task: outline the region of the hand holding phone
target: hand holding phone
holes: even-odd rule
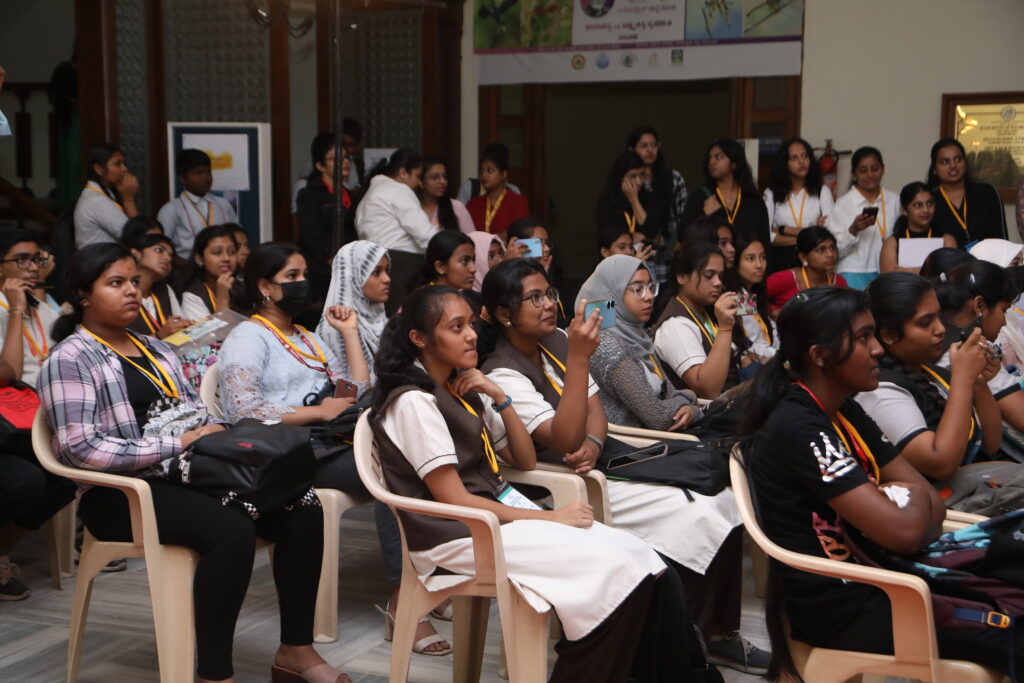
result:
[[[525,239],[519,240],[519,244],[525,246],[525,251],[523,251],[522,256],[528,258],[541,258],[543,255],[543,248],[541,238],[529,238]]]
[[[593,311],[597,310],[602,319],[600,330],[607,329],[615,326],[616,322],[615,300],[601,300],[587,303],[584,310],[584,319],[588,319]]]

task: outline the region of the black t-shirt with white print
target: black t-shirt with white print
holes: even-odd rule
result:
[[[839,531],[840,516],[828,505],[828,501],[871,480],[855,454],[848,451],[829,419],[806,390],[794,384],[783,396],[748,451],[751,483],[763,530],[778,545],[795,552],[842,561],[854,561]],[[781,566],[781,590],[794,638],[824,643],[844,630],[858,615],[861,605],[879,590],[865,584],[846,582]],[[855,401],[847,400],[840,411],[860,434],[880,469],[899,454]],[[858,537],[857,543],[869,543]]]

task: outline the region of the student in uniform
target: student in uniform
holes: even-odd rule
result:
[[[301,504],[267,514],[255,522],[209,494],[161,479],[158,464],[185,451],[196,439],[226,427],[211,420],[179,437],[144,435],[147,413],[153,401],[173,397],[201,414],[206,411],[184,377],[174,351],[153,337],[135,335],[126,329],[139,312],[138,267],[128,248],[118,244],[93,244],[77,252],[67,268],[73,310],[54,325],[53,338],[60,341],[41,370],[39,392],[58,458],[67,465],[146,479],[152,496],[160,542],[188,547],[199,554],[192,594],[178,597],[194,601],[198,681],[220,681],[233,679],[232,646],[235,625],[252,572],[256,536],[275,542],[273,564],[280,609],[281,643],[274,657],[272,680],[278,683],[299,679],[347,683],[350,679],[327,665],[312,647],[315,604],[322,557],[323,517],[319,504]],[[119,490],[91,486],[79,498],[79,512],[89,532],[102,541],[129,541],[132,536],[127,499]]]
[[[449,185],[447,162],[439,157],[427,157],[423,163],[423,171],[422,186],[419,194],[421,205],[432,225],[438,229],[459,230],[467,234],[476,230],[473,221],[464,204],[456,199],[449,197],[447,193]]]
[[[480,160],[479,171],[479,180],[482,194],[468,200],[466,207],[477,230],[492,233],[504,238],[509,225],[519,219],[527,217],[530,213],[528,200],[522,195],[509,189],[507,182],[509,166],[509,154],[506,146],[498,144],[486,146]]]
[[[707,216],[720,215],[738,232],[747,232],[755,235],[765,244],[770,243],[771,237],[768,212],[763,201],[759,199],[755,180],[742,147],[736,140],[722,139],[711,142],[704,158],[705,181],[697,198],[689,200],[679,228],[685,231],[692,220],[701,215]],[[685,233],[679,235],[679,242],[689,241]]]
[[[763,198],[769,215],[771,228],[771,254],[772,272],[794,267],[800,263],[796,248],[796,238],[802,228],[813,226],[824,226],[835,202],[830,189],[822,184],[822,175],[818,161],[814,156],[813,148],[806,140],[797,137],[785,141],[780,147],[771,166],[768,188],[764,192]]]
[[[88,156],[88,181],[79,198],[74,211],[75,247],[79,249],[89,244],[101,242],[114,242],[118,240],[126,221],[139,213],[135,200],[139,187],[138,179],[128,171],[123,152],[115,146],[108,143],[102,143],[91,147]]]
[[[897,195],[881,186],[885,168],[880,150],[866,146],[855,150],[851,162],[853,188],[837,200],[828,219],[828,224],[835,237],[839,255],[838,271],[852,288],[863,289],[880,273],[880,257],[883,241],[892,234],[898,216],[899,208]]]
[[[936,228],[955,237],[958,247],[965,248],[969,243],[988,238],[1008,239],[1008,234],[1003,204],[996,189],[989,183],[976,181],[970,177],[964,146],[955,138],[942,138],[932,145],[927,183],[932,191],[936,206],[934,220]]]
[[[775,322],[770,313],[769,297],[767,291],[765,275],[767,267],[767,257],[765,247],[756,237],[745,233],[737,236],[735,248],[737,254],[735,266],[727,270],[723,277],[725,287],[738,293],[740,300],[737,321],[744,337],[750,345],[745,353],[750,354],[759,362],[764,363],[775,355],[779,347],[779,341]]]
[[[527,247],[522,241],[528,239],[540,239],[542,254],[537,260],[547,273],[549,278],[555,278],[552,273],[553,257],[553,247],[549,232],[538,219],[528,216],[512,223],[508,228],[507,235],[506,259],[515,258],[526,251]],[[560,329],[565,329],[569,323],[572,312],[571,308],[567,308],[560,298],[557,303],[558,315],[557,324]]]
[[[597,201],[595,219],[598,229],[616,228],[633,236],[635,241],[645,241],[655,245],[664,245],[668,238],[668,228],[671,217],[671,206],[649,186],[646,179],[644,162],[640,156],[627,150],[616,159],[608,175],[605,186]]]
[[[940,304],[932,285],[925,279],[911,273],[889,273],[872,282],[867,291],[876,325],[876,334],[886,354],[881,358],[880,383],[874,391],[858,393],[856,400],[908,463],[932,482],[952,479],[961,466],[997,453],[1001,440],[1002,422],[996,402],[986,384],[999,364],[984,347],[982,330],[976,329],[962,342],[956,342],[950,348],[946,368],[938,366],[946,330],[940,318]]]
[[[598,345],[600,321],[596,312],[584,319],[582,300],[566,333],[556,328],[556,293],[543,269],[533,259],[516,259],[499,265],[486,276],[482,293],[489,326],[481,346],[487,353],[480,368],[513,400],[512,406],[531,435],[541,461],[568,466],[581,474],[593,468],[604,448],[608,427],[597,384],[589,373],[590,361]],[[645,540],[669,560],[685,584],[691,615],[703,633],[713,662],[751,673],[763,672],[769,656],[740,637],[741,533],[734,501],[728,492],[713,496],[694,496],[692,503],[680,488],[645,483],[608,481],[610,505],[615,525]]]
[[[137,288],[139,302],[138,317],[127,326],[131,331],[163,339],[189,326],[194,320],[184,317],[177,295],[166,281],[173,267],[174,249],[169,238],[161,234],[142,234],[125,243],[138,263],[139,281]]]
[[[0,387],[19,382],[35,387],[42,364],[54,344],[50,330],[59,315],[52,308],[32,297],[32,289],[38,282],[46,259],[33,233],[19,228],[2,228],[0,232],[0,360]],[[28,433],[15,433],[0,445],[0,601],[23,600],[31,595],[30,589],[19,580],[19,567],[10,560],[11,551],[20,540],[73,500],[75,487],[72,481],[50,474],[37,462]]]
[[[681,245],[674,258],[674,271],[678,286],[678,292],[668,303],[654,326],[654,347],[675,387],[679,389],[692,389],[700,398],[713,399],[737,383],[740,366],[740,357],[733,347],[733,334],[738,307],[736,292],[723,292],[722,274],[725,270],[723,253],[715,246],[699,240]]]
[[[183,315],[193,320],[200,320],[213,314],[232,308],[231,293],[236,281],[237,261],[237,244],[235,240],[235,229],[228,225],[218,225],[205,228],[196,235],[190,271],[181,292],[182,301],[181,306]]]
[[[476,272],[476,247],[473,240],[465,233],[455,230],[442,230],[431,238],[426,251],[426,260],[420,274],[421,285],[447,285],[463,291],[472,290]]]
[[[876,389],[882,349],[875,336],[874,323],[865,293],[849,289],[823,288],[802,292],[786,306],[779,318],[781,349],[755,380],[743,409],[742,432],[751,488],[756,498],[763,530],[776,543],[789,550],[837,561],[856,561],[840,530],[841,521],[858,544],[876,546],[901,555],[913,555],[939,536],[946,509],[932,486],[903,458],[850,396]],[[770,568],[767,619],[776,657],[770,676],[796,675],[786,645],[786,636],[819,647],[891,654],[893,649],[890,601],[883,591],[863,583],[843,581],[775,564]],[[973,661],[1003,672],[1007,670],[1007,637],[1004,630],[938,629],[936,633],[940,657]],[[888,496],[890,488],[909,495],[902,508]],[[1024,664],[1019,640],[1015,655],[1017,670]]]
[[[897,271],[919,273],[920,267],[904,268],[899,266],[899,250],[900,240],[915,238],[942,238],[944,248],[957,248],[956,240],[951,236],[932,226],[935,209],[935,202],[927,186],[920,182],[913,182],[903,187],[900,193],[901,216],[896,221],[892,235],[884,240],[880,257],[880,270],[882,274]]]
[[[766,282],[766,292],[770,302],[771,311],[775,314],[794,296],[801,291],[814,287],[829,286],[848,287],[847,282],[843,276],[835,272],[838,256],[836,239],[827,228],[813,226],[801,230],[797,240],[797,249],[802,265],[798,268],[793,268],[771,274]]]
[[[236,222],[237,216],[229,201],[210,192],[213,182],[210,157],[203,151],[196,149],[183,149],[175,160],[176,173],[183,190],[180,195],[166,203],[157,214],[158,219],[171,239],[180,258],[187,260],[191,257],[196,236],[201,230],[210,226]]]

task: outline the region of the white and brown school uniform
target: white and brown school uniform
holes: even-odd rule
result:
[[[718,328],[711,318],[710,314],[703,310],[695,311],[683,303],[678,295],[669,301],[653,328],[654,334],[654,349],[665,365],[670,379],[677,388],[688,389],[682,378],[688,370],[705,362],[716,338]],[[739,367],[736,344],[732,343],[729,369],[722,392],[737,384]],[[704,318],[699,320],[694,317],[704,312]]]
[[[214,291],[200,278],[192,282],[182,293],[181,307],[183,316],[188,319],[197,321],[212,315],[216,310],[216,296]]]
[[[21,381],[34,387],[36,383],[42,364],[53,345],[51,334],[52,326],[61,315],[47,304],[42,303],[34,307],[29,307],[21,321],[23,338],[23,364]],[[0,292],[0,340],[5,336],[10,319],[9,304],[5,295]]]
[[[150,296],[141,300],[138,318],[129,325],[128,329],[139,333],[156,337],[159,329],[165,324],[167,319],[172,316],[183,316],[182,309],[176,295],[169,285],[162,283],[158,283],[152,288]]]
[[[732,530],[741,523],[732,493],[728,490],[710,497],[691,492],[692,501],[676,486],[609,480],[607,486],[614,525],[644,540],[665,556],[699,574],[704,574]],[[559,330],[541,341],[552,357],[542,352],[543,368],[539,368],[501,337],[495,350],[485,361],[481,369],[513,399],[512,406],[531,433],[540,425],[553,417],[560,398],[565,375],[564,364],[568,351],[567,335]],[[551,451],[538,445],[538,459],[562,466],[564,454]],[[593,396],[599,388],[591,376],[588,395]]]

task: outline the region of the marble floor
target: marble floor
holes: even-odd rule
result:
[[[384,577],[370,506],[350,510],[341,523],[342,549],[340,558],[339,641],[316,646],[326,660],[349,674],[356,683],[379,683],[387,680],[391,645],[383,639],[383,622],[373,604],[384,604],[390,591]],[[21,566],[22,580],[34,591],[31,597],[21,602],[0,602],[0,681],[7,683],[56,683],[65,679],[67,638],[74,579],[67,580],[61,592],[50,586],[46,548],[42,534],[35,534],[19,544],[13,559]],[[128,683],[159,680],[145,562],[132,559],[126,572],[100,575],[94,585],[79,680],[83,682]],[[259,552],[236,632],[234,658],[238,682],[269,681],[269,665],[278,642],[276,595],[266,552]],[[451,682],[451,657],[413,656],[409,679],[418,683]],[[767,647],[760,600],[754,597],[749,579],[744,584],[743,631],[756,645]],[[497,674],[500,631],[495,605],[492,609],[481,681],[501,681]],[[751,683],[760,679],[724,669],[727,683]],[[441,633],[451,635],[450,623],[438,622]]]

